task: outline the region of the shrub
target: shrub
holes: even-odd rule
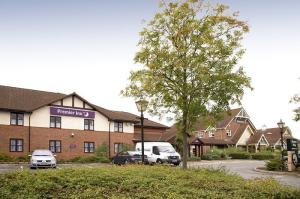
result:
[[[15,157],[15,161],[20,162],[29,162],[29,159],[31,159],[27,156],[20,156],[16,158]]]
[[[107,143],[103,143],[96,149],[95,154],[96,152],[96,156],[101,157],[108,157],[108,155],[109,147]]]
[[[271,153],[263,152],[258,152],[260,153],[256,153],[251,155],[252,159],[259,160],[270,160],[275,158],[275,154]]]
[[[80,157],[76,157],[70,160],[70,162],[77,163],[108,163],[110,162],[109,158],[105,157],[100,157],[96,156],[92,155],[94,156],[88,156],[84,157],[78,156]]]
[[[201,157],[193,156],[192,156],[188,158],[188,161],[200,161],[201,159]]]
[[[247,152],[231,152],[233,153],[229,153],[229,157],[231,157],[233,159],[248,159],[252,156],[249,155],[251,154]]]
[[[281,171],[282,169],[282,164],[281,159],[276,158],[271,160],[270,160],[266,162],[266,166],[267,170],[274,171]]]
[[[133,166],[119,167],[83,168],[73,168],[54,170],[38,170],[34,172],[25,171],[14,172],[0,175],[0,198],[104,198],[146,198],[144,199],[157,198],[221,198],[300,198],[300,191],[280,184],[275,179],[255,179],[247,180],[235,175],[230,175],[222,170],[206,169],[189,169],[184,171],[180,168],[172,167],[153,166],[151,167],[147,166],[131,165]]]
[[[227,159],[227,154],[224,152],[225,151],[220,149],[214,148],[212,149],[204,155],[203,155],[202,159],[205,160],[214,160]]]
[[[2,152],[0,152],[0,162],[13,162],[14,160],[14,158]]]

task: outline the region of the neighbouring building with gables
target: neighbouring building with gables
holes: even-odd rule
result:
[[[75,93],[67,95],[63,94],[4,86],[0,86],[0,151],[15,156],[24,156],[36,149],[49,149],[56,154],[58,159],[69,159],[78,156],[88,155],[94,153],[95,149],[105,142],[109,147],[109,153],[111,157],[121,150],[124,144],[131,145],[140,140],[140,121],[138,116],[127,112],[116,111],[108,110],[90,103],[82,97]],[[145,138],[149,141],[158,141],[169,127],[147,119],[144,121],[145,127]]]
[[[207,125],[203,119],[199,119],[196,124],[195,131],[191,133],[192,135],[189,139],[189,154],[195,156],[200,157],[209,151],[213,147],[223,148],[232,147],[239,147],[249,151],[255,152],[260,149],[264,147],[275,147],[280,145],[280,129],[276,128],[272,129],[266,129],[265,131],[257,130],[246,111],[242,108],[238,108],[236,109],[232,109],[229,113],[225,112],[220,115],[222,115],[222,119],[216,122],[215,125]],[[163,136],[164,140],[175,144],[177,131],[176,124],[174,124]],[[284,134],[286,138],[292,137],[291,131],[288,127]]]

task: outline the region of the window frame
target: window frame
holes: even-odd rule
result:
[[[62,127],[61,123],[62,125],[61,118],[60,116],[54,116],[50,115],[50,123],[49,127],[52,128],[56,128],[61,129],[61,125]],[[51,126],[52,120],[51,122],[51,118],[54,118],[54,126]],[[57,128],[58,124],[57,126],[58,122],[58,118],[59,118],[59,122],[60,126],[58,127]]]
[[[11,152],[24,152],[24,139],[20,138],[10,138],[9,141],[9,151]],[[19,147],[18,142],[18,141],[22,141],[22,145],[19,146],[22,146],[22,150],[20,151],[18,149],[18,145]],[[11,140],[12,141],[13,140],[15,141],[15,145],[12,145]],[[12,149],[12,146],[13,146],[15,147],[13,151]]]
[[[49,140],[49,150],[53,153],[61,153],[62,151],[62,141],[60,140]],[[54,142],[54,151],[51,150],[51,142]],[[59,151],[56,149],[58,148],[56,143],[60,142],[58,143],[60,143],[59,146]]]
[[[124,127],[123,122],[114,122],[114,132],[116,132],[123,133]]]
[[[84,130],[93,131],[94,131],[94,119],[84,119]],[[87,123],[87,127],[89,128],[86,128],[86,121]],[[91,125],[92,122],[92,127]]]
[[[14,112],[10,112],[10,125],[19,126],[24,126],[24,113]],[[15,122],[17,123],[13,124],[12,123],[12,117],[13,113],[15,116]],[[22,117],[22,121],[21,119],[22,123],[23,124],[19,124],[19,119],[21,115]]]
[[[84,153],[94,153],[95,151],[95,142],[93,142],[85,141],[84,144],[83,149],[84,147]],[[94,147],[91,147],[91,143],[93,146]],[[88,144],[87,148],[86,146],[86,144]],[[90,149],[93,148],[93,150]],[[86,150],[87,149],[87,152]]]
[[[226,130],[226,133],[227,137],[232,137],[232,133],[231,130]]]

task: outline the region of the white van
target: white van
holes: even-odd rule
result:
[[[144,154],[147,155],[148,161],[150,164],[157,163],[170,163],[175,165],[179,165],[181,161],[181,158],[179,153],[177,153],[171,144],[167,142],[144,142]],[[141,142],[138,142],[136,145],[136,151],[142,151]]]

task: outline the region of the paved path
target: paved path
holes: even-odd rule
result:
[[[296,188],[300,189],[300,178],[298,175],[294,175],[290,174],[289,175],[283,174],[274,174],[258,172],[254,170],[255,168],[260,167],[264,167],[265,163],[264,161],[250,160],[225,160],[223,161],[209,161],[189,162],[188,165],[189,167],[196,168],[223,168],[229,172],[230,173],[238,174],[244,178],[248,179],[255,178],[266,178],[271,177],[279,181],[280,183],[292,186]]]

